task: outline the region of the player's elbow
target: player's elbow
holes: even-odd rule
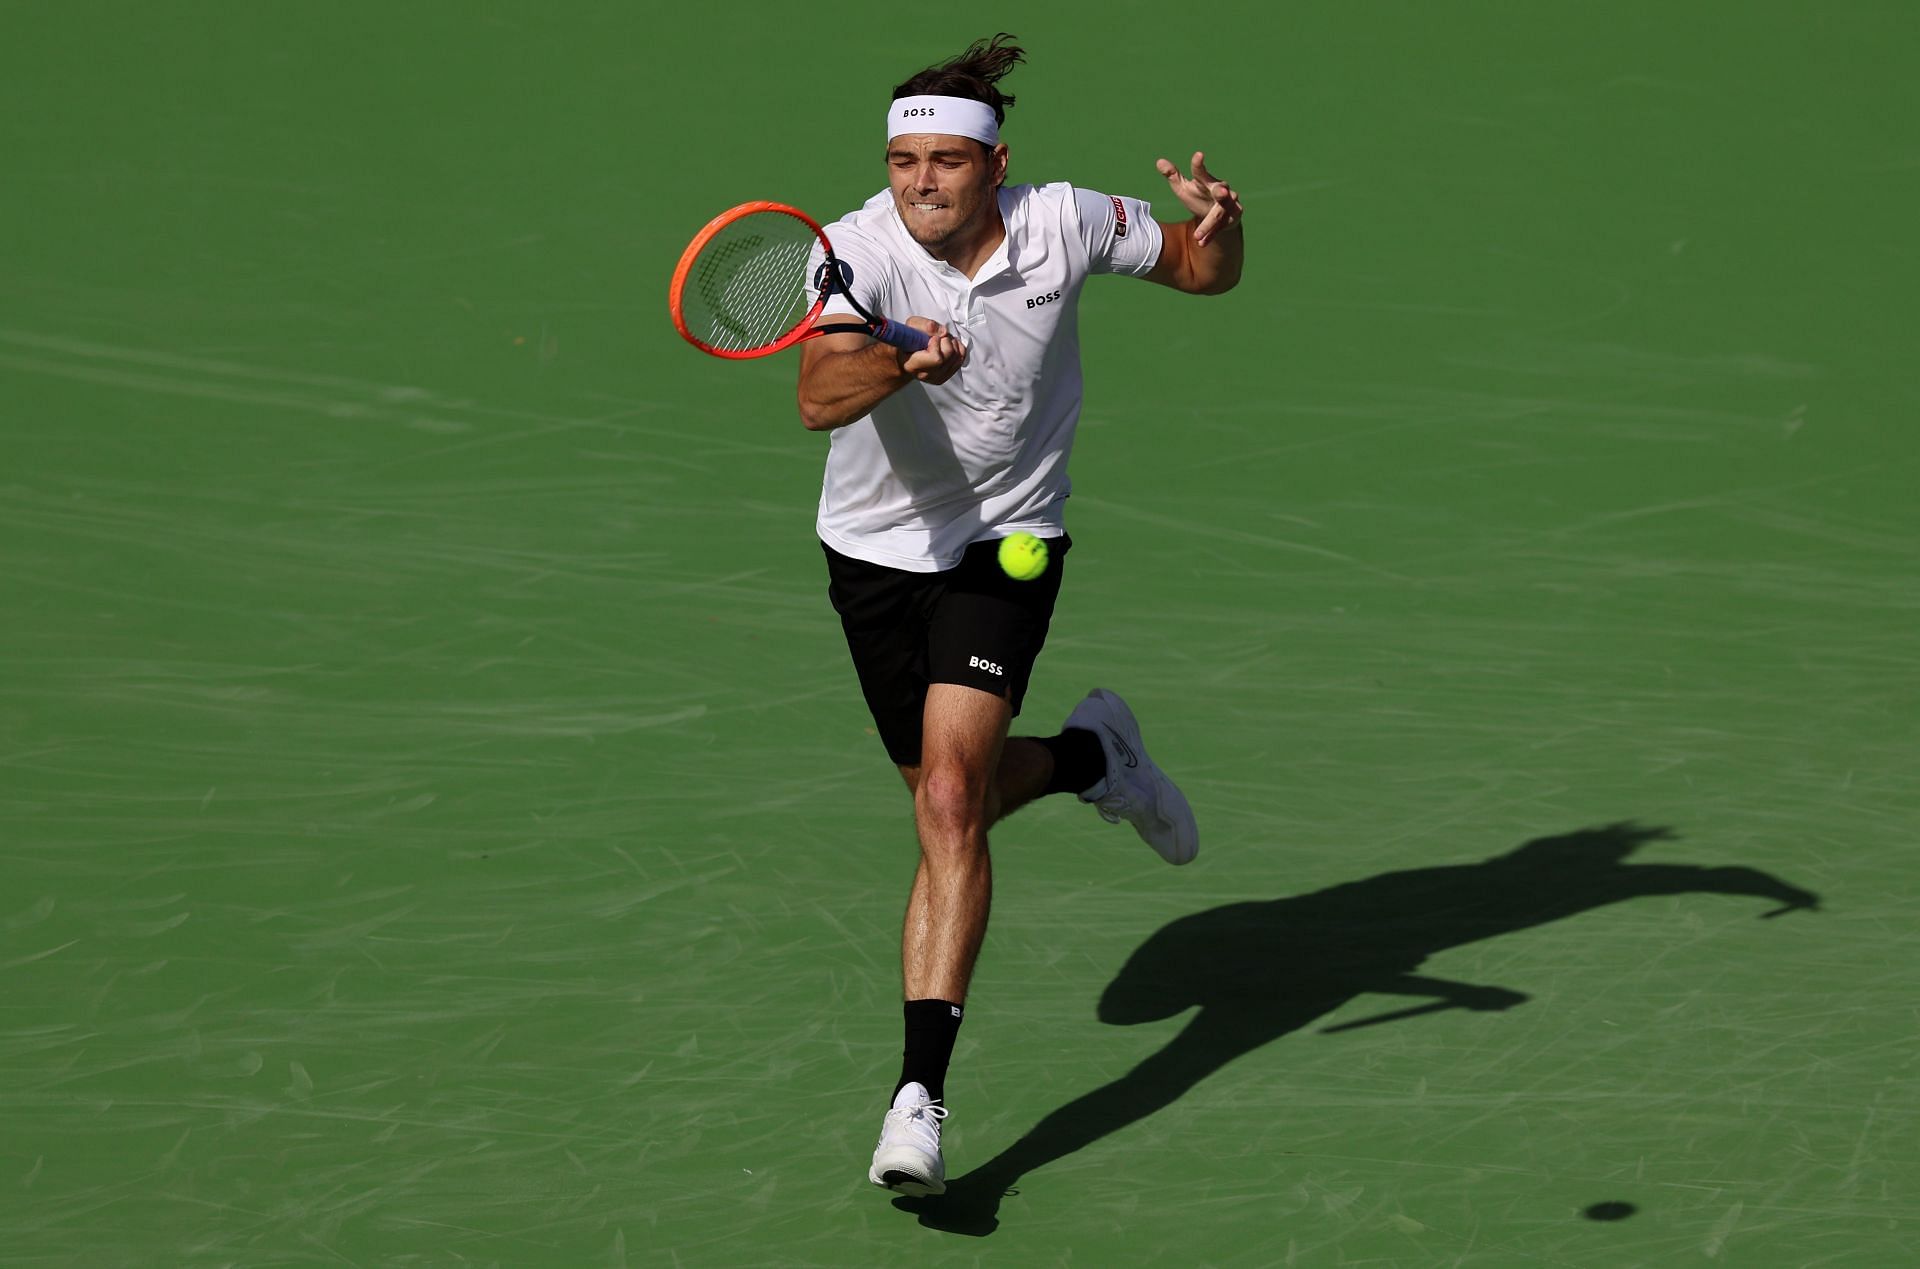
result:
[[[1197,271],[1190,289],[1192,293],[1204,295],[1219,295],[1231,290],[1239,283],[1241,276],[1239,260],[1230,260],[1219,266],[1203,272]]]
[[[839,417],[827,405],[811,400],[803,389],[797,398],[798,411],[802,425],[807,430],[816,432],[829,431],[844,425],[851,420]]]
[[[810,431],[819,431],[828,430],[833,424],[828,420],[823,403],[809,391],[809,376],[803,373],[797,386],[796,395],[797,410],[803,427]]]
[[[1156,280],[1184,294],[1201,295],[1218,295],[1230,290],[1240,281],[1240,269],[1235,265],[1224,267],[1212,267],[1188,259]]]

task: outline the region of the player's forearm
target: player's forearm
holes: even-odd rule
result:
[[[802,423],[808,430],[825,431],[844,426],[866,416],[873,407],[915,378],[902,369],[898,351],[886,344],[876,343],[848,351],[822,354],[813,360],[799,382],[798,402]]]
[[[1215,231],[1205,245],[1197,244],[1192,235],[1201,222],[1197,219],[1178,226],[1163,226],[1163,232],[1184,234],[1187,241],[1186,262],[1189,282],[1182,289],[1197,294],[1216,295],[1231,289],[1240,281],[1244,256],[1244,234],[1239,222]]]

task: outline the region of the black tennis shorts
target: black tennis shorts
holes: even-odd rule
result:
[[[839,614],[866,702],[891,760],[902,766],[920,765],[924,705],[930,683],[951,683],[977,688],[1007,699],[1018,716],[1034,663],[1044,645],[1072,539],[1050,539],[1047,571],[1032,581],[1013,580],[998,565],[999,538],[972,544],[954,569],[931,573],[903,571],[844,556],[823,543],[830,579],[829,598]]]

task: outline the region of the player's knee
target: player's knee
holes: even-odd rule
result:
[[[935,765],[923,768],[916,794],[916,818],[922,830],[922,838],[943,841],[968,838],[984,828],[988,822],[993,790],[989,775],[967,771],[964,767]]]

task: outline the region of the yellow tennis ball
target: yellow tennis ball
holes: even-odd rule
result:
[[[1001,540],[998,550],[998,561],[1003,571],[1016,580],[1027,581],[1038,578],[1047,569],[1049,554],[1047,543],[1030,532],[1018,531]]]

